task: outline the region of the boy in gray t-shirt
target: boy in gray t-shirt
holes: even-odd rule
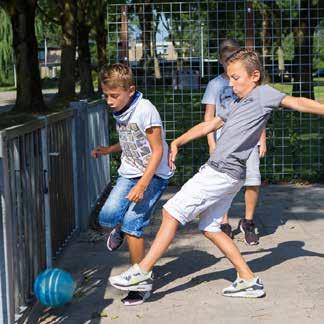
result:
[[[244,234],[245,242],[250,245],[255,245],[259,243],[259,238],[257,233],[257,229],[253,220],[258,199],[261,182],[261,176],[259,168],[260,164],[260,157],[264,157],[266,150],[266,134],[265,128],[261,135],[260,140],[251,153],[246,163],[246,176],[244,185],[245,191],[245,217],[239,220],[239,228]],[[227,39],[220,44],[219,55],[219,61],[223,66],[225,72],[209,81],[202,100],[202,104],[205,104],[205,110],[204,121],[211,121],[218,113],[222,106],[221,100],[227,96],[232,96],[236,97],[229,85],[229,80],[226,73],[226,66],[225,62],[228,57],[240,49],[239,43],[233,39]],[[219,129],[214,133],[207,134],[207,138],[210,154],[212,154],[216,147],[217,141],[221,134],[221,129]],[[228,213],[225,213],[223,221],[220,229],[230,237],[233,238],[232,228],[228,219]]]
[[[220,225],[225,211],[230,205],[232,200],[244,183],[247,159],[258,142],[261,134],[272,111],[280,106],[302,112],[324,115],[324,105],[310,99],[288,96],[266,85],[260,85],[262,78],[262,68],[257,54],[253,50],[241,49],[227,59],[227,73],[233,90],[237,97],[224,97],[222,101],[222,108],[227,114],[222,113],[209,122],[203,122],[195,126],[172,142],[170,146],[170,154],[169,161],[173,169],[175,160],[179,147],[197,138],[203,137],[223,126],[222,132],[214,152],[207,163],[200,168],[199,172],[184,185],[163,207],[163,217],[161,226],[150,249],[142,261],[120,275],[109,278],[110,283],[115,287],[122,290],[144,290],[146,285],[152,282],[152,269],[155,264],[168,248],[176,234],[179,224],[185,224],[198,216],[200,217],[199,227],[205,236],[219,248],[234,266],[237,273],[237,278],[232,285],[222,291],[224,296],[257,298],[265,295],[264,286],[260,279],[255,276],[243,258],[233,240],[220,230]]]

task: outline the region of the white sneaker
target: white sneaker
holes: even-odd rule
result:
[[[152,275],[152,271],[145,273],[141,270],[138,264],[135,264],[127,270],[119,275],[110,277],[109,280],[110,284],[116,288],[121,290],[134,291],[152,291],[152,284],[153,280]]]
[[[239,278],[239,275],[236,280],[232,283],[232,285],[226,288],[222,291],[223,296],[233,297],[252,298],[256,298],[263,297],[265,294],[263,283],[259,277],[255,277],[251,279],[247,280]]]

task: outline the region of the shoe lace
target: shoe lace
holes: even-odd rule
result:
[[[253,221],[251,222],[247,222],[245,226],[246,231],[250,232],[254,232],[255,226],[254,222]]]
[[[132,276],[133,272],[134,272],[134,268],[132,267],[130,268],[124,272],[120,275],[123,279],[127,279],[128,277]]]
[[[115,229],[111,234],[114,239],[119,241],[123,240],[123,236],[121,231],[116,229]]]

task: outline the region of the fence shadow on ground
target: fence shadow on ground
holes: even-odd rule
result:
[[[88,240],[84,232],[66,251],[66,252],[60,260],[58,267],[62,268],[72,273],[75,280],[76,280],[77,286],[74,296],[71,302],[64,306],[56,308],[46,307],[37,303],[25,324],[44,323],[78,323],[82,317],[82,322],[97,323],[104,317],[103,310],[107,308],[114,300],[105,296],[106,289],[108,284],[107,281],[113,268],[119,265],[128,263],[128,253],[125,245],[122,250],[112,257],[110,253],[108,253],[103,240],[93,243]]]

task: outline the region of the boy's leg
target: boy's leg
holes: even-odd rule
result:
[[[128,244],[131,264],[136,264],[141,262],[145,254],[144,235],[143,228],[149,224],[150,217],[156,204],[167,186],[168,181],[164,179],[154,176],[144,194],[143,198],[140,202],[131,204],[126,214],[125,214],[122,226],[122,230],[125,234]],[[142,285],[144,291],[131,290],[126,297],[122,299],[123,304],[128,306],[141,304],[150,297],[151,284],[149,283]]]
[[[254,215],[258,200],[259,192],[259,186],[246,186],[245,191],[245,219],[251,221],[253,220]]]
[[[144,238],[142,237],[136,237],[131,235],[125,234],[125,236],[127,240],[130,257],[131,264],[139,263],[141,262],[145,255],[145,251]]]
[[[220,226],[223,233],[224,232],[228,237],[233,238],[232,228],[230,224],[229,223],[228,217],[228,213],[226,212],[223,218],[223,220]]]
[[[145,252],[144,249],[144,239],[129,235],[126,234],[132,265],[133,264],[139,263],[141,269],[145,269],[147,267],[144,262],[143,266],[141,262],[143,260]],[[122,303],[126,306],[130,306],[139,305],[146,301],[151,295],[151,291],[132,291],[131,289],[126,297],[122,299]],[[155,262],[151,259],[150,261],[149,252],[145,259],[147,259],[147,264],[152,265],[152,266],[148,266],[148,272],[151,270]],[[168,233],[170,233],[170,227],[166,226]],[[161,249],[161,245],[158,244],[156,248]],[[159,233],[163,227],[161,225]],[[150,252],[153,247],[154,243],[153,244],[150,250]],[[154,241],[155,242],[157,240],[157,236]],[[175,228],[174,235],[175,235],[176,230]],[[148,278],[148,281],[152,278]]]
[[[129,251],[131,264],[133,265],[139,263],[144,257],[145,253],[144,238],[142,237],[136,237],[131,235],[125,234],[125,236],[127,240]],[[122,303],[126,306],[132,306],[139,305],[143,303],[151,296],[151,292],[149,291],[129,291],[127,295],[123,298],[121,299]]]
[[[245,187],[245,217],[239,221],[239,226],[240,230],[244,233],[244,238],[246,243],[250,245],[255,245],[259,243],[259,238],[257,233],[257,229],[253,220],[258,200],[259,193],[259,189],[261,184],[261,176],[259,168],[260,163],[259,154],[259,149],[257,145],[252,152],[247,162],[246,167],[246,180],[244,185]]]
[[[158,232],[147,254],[144,258],[139,265],[141,269],[145,272],[150,272],[155,264],[161,257],[168,248],[176,234],[177,229],[180,222],[174,218],[163,208],[163,212],[162,222]]]
[[[255,277],[253,273],[243,258],[234,241],[229,238],[226,234],[221,231],[217,232],[212,232],[204,231],[204,235],[219,248],[233,265],[237,272],[237,279],[227,288],[223,289],[223,296],[234,297],[257,298],[261,297],[265,295],[264,287],[261,281],[258,277]]]
[[[138,264],[133,265],[130,269],[120,275],[111,277],[109,279],[110,283],[116,288],[123,290],[136,291],[151,291],[153,282],[152,273],[152,269],[155,264],[165,252],[171,243],[176,234],[179,223],[180,222],[173,217],[163,208],[163,216],[161,225],[150,249],[142,261]]]
[[[224,195],[223,199],[221,199],[215,204],[206,209],[201,215],[199,224],[199,228],[207,238],[219,248],[234,266],[237,272],[237,280],[229,287],[223,290],[223,296],[240,297],[248,297],[255,298],[263,296],[265,294],[262,282],[258,277],[255,277],[253,273],[245,261],[234,242],[229,236],[222,232],[221,227],[224,212],[228,209],[232,202],[234,196]]]
[[[149,224],[151,215],[154,207],[167,187],[168,180],[164,179],[154,176],[151,181],[145,192],[142,200],[137,203],[131,203],[124,217],[121,229],[126,235],[129,247],[130,255],[132,263],[137,263],[143,259],[145,253],[144,250],[144,228]]]
[[[253,273],[243,258],[239,250],[235,244],[233,240],[232,240],[224,233],[222,231],[218,232],[213,232],[203,231],[203,233],[211,242],[215,244],[228,259],[233,265],[237,272],[240,278],[245,279],[250,279],[254,277]]]
[[[218,210],[217,219],[212,225],[219,230],[220,224],[224,214],[228,210],[233,198],[242,186],[242,182],[238,180],[233,179],[227,175],[216,171],[206,164],[200,170],[194,177],[187,182],[177,194],[164,205],[163,216],[162,223],[153,244],[146,256],[139,265],[135,265],[127,271],[118,276],[109,278],[111,284],[117,288],[123,290],[131,290],[135,288],[145,290],[148,285],[152,280],[150,271],[154,265],[167,249],[175,236],[179,223],[184,224],[190,221],[214,204],[225,201],[226,202],[221,204],[222,208]]]
[[[113,251],[119,248],[123,242],[124,238],[123,232],[120,229],[121,224],[126,213],[131,203],[126,197],[128,193],[131,189],[136,183],[135,179],[130,179],[122,177],[118,177],[116,184],[110,193],[99,214],[99,222],[101,226],[105,229],[113,228],[108,237],[107,242],[107,246],[108,250]]]

